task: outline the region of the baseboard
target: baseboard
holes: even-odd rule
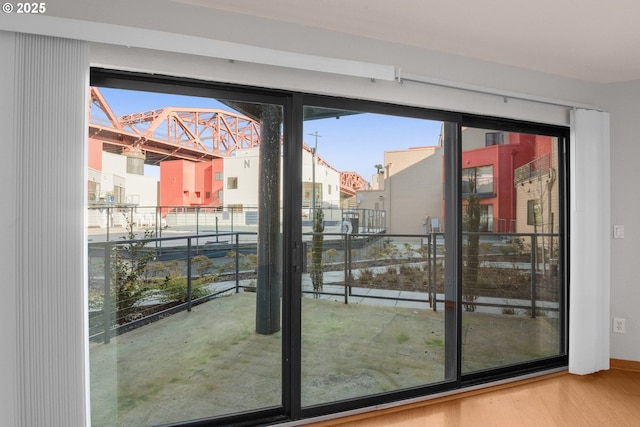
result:
[[[615,359],[611,358],[610,361],[610,368],[613,369],[624,370],[629,371],[640,372],[640,361],[632,361],[619,359]]]

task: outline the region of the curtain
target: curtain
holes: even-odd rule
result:
[[[609,369],[610,291],[610,140],[609,113],[575,108],[571,115],[570,170],[570,233],[569,286],[570,291],[569,324],[569,372],[582,375]]]
[[[10,234],[3,242],[3,253],[10,252],[12,263],[2,270],[2,283],[13,300],[8,302],[14,305],[11,335],[15,336],[13,350],[15,357],[11,365],[0,369],[11,369],[14,386],[2,385],[14,389],[14,400],[9,408],[3,407],[0,425],[15,426],[84,426],[88,424],[87,372],[86,289],[86,155],[89,53],[88,43],[73,40],[17,33],[13,35],[3,33],[3,41],[12,44],[7,60],[15,72],[4,77],[11,80],[11,91],[0,100],[0,105],[12,132],[1,141],[10,155],[0,161],[0,165],[9,172],[4,209],[11,223],[4,223]]]

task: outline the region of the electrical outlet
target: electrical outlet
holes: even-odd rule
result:
[[[614,225],[613,228],[613,238],[616,239],[620,239],[624,238],[624,226],[622,225]]]
[[[625,318],[614,318],[613,321],[613,332],[616,333],[624,334],[626,330]]]

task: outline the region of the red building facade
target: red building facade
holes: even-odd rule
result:
[[[223,187],[223,181],[215,178],[221,176],[223,171],[223,159],[215,159],[208,162],[193,162],[185,160],[173,160],[160,162],[160,203],[163,208],[163,213],[167,213],[164,207],[173,206],[199,206],[218,207],[222,206],[221,194]]]
[[[552,155],[552,138],[546,136],[515,133],[504,133],[502,143],[463,151],[462,155],[463,175],[463,200],[467,200],[471,193],[477,195],[481,208],[481,231],[506,232],[515,232],[518,219],[516,211],[516,189],[514,185],[514,174],[516,169],[546,155]]]

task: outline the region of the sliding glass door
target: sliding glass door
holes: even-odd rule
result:
[[[446,322],[444,285],[447,272],[445,231],[447,209],[443,187],[445,153],[449,150],[444,137],[444,121],[412,116],[399,109],[366,111],[348,108],[336,100],[330,108],[329,103],[305,105],[302,151],[302,229],[305,260],[301,286],[302,333],[301,404],[305,408],[359,399],[416,388],[422,388],[455,380],[455,371],[447,371],[446,346],[455,347],[455,334],[447,334],[446,329],[455,326]]]
[[[560,138],[554,135],[532,133],[515,129],[502,130],[493,128],[465,127],[462,131],[461,173],[462,181],[462,307],[461,340],[462,374],[507,367],[565,355],[564,347],[563,258],[561,234],[562,224]]]
[[[281,209],[283,106],[241,98],[187,96],[179,93],[146,92],[93,87],[89,140],[92,159],[89,215],[95,226],[90,229],[89,319],[92,426],[130,425],[147,426],[282,408],[283,383],[281,299],[282,289]]]
[[[565,249],[566,128],[362,101],[103,70],[93,70],[88,137],[88,314],[92,425],[103,426],[264,424],[296,420],[410,399],[567,364]]]

